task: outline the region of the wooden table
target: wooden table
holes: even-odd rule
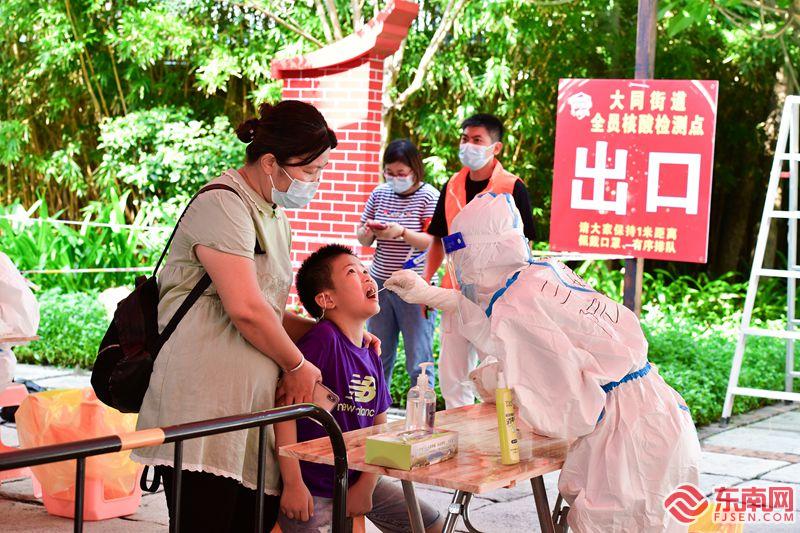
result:
[[[20,345],[39,340],[39,336],[25,337],[4,337],[0,336],[0,344]]]
[[[348,456],[348,468],[401,479],[408,506],[414,533],[424,533],[420,511],[413,487],[414,482],[454,489],[453,502],[448,509],[444,531],[453,531],[458,515],[462,515],[469,531],[475,531],[469,522],[468,505],[473,494],[482,494],[501,488],[512,486],[517,482],[530,480],[542,531],[548,533],[557,531],[549,507],[542,477],[545,473],[560,470],[570,441],[544,437],[536,434],[518,418],[520,434],[520,463],[507,467],[500,463],[499,439],[495,406],[491,404],[480,404],[436,412],[436,428],[458,431],[459,437],[459,450],[454,458],[441,463],[408,471],[386,468],[365,463],[365,439],[370,435],[403,429],[405,421],[397,421],[379,426],[344,433]],[[301,443],[280,447],[280,455],[317,463],[334,465],[330,440],[326,437]],[[560,510],[556,509],[555,515],[560,517]]]

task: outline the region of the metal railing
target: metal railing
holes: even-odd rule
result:
[[[180,502],[183,441],[240,430],[259,427],[259,441],[257,487],[257,517],[255,527],[257,533],[263,532],[264,522],[265,457],[267,452],[267,426],[300,418],[310,418],[321,424],[330,438],[334,457],[334,483],[332,529],[333,533],[344,533],[346,524],[347,461],[345,444],[341,430],[331,414],[321,408],[311,404],[301,404],[259,412],[146,430],[73,442],[26,449],[0,454],[0,470],[20,468],[76,459],[74,532],[83,532],[83,515],[86,457],[170,443],[175,443],[174,456],[172,502],[172,516],[170,520],[170,532],[180,532]]]

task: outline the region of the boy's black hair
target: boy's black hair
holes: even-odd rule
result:
[[[329,244],[318,249],[304,260],[296,275],[296,288],[299,299],[308,313],[315,318],[320,318],[323,313],[322,309],[315,300],[316,296],[322,292],[333,288],[331,276],[332,272],[330,262],[341,255],[350,255],[355,257],[353,250],[346,246],[338,244]]]
[[[496,142],[502,141],[504,133],[504,127],[499,118],[491,114],[475,114],[462,122],[461,127],[462,132],[466,127],[484,127],[487,131],[492,139]]]

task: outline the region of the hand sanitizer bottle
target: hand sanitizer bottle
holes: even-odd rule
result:
[[[428,366],[433,366],[432,362],[420,363],[421,372],[417,379],[417,384],[410,389],[407,396],[406,413],[406,431],[416,431],[420,430],[430,432],[434,432],[434,424],[436,408],[436,396],[434,390],[430,387],[428,375],[426,371]]]

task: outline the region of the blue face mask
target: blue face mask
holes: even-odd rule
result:
[[[315,196],[319,186],[320,181],[305,182],[292,178],[282,166],[281,169],[291,181],[289,188],[285,191],[280,191],[275,188],[274,182],[270,174],[270,180],[272,183],[272,199],[274,203],[284,208],[293,209],[302,208],[309,204]]]
[[[386,173],[384,176],[386,180],[390,185],[395,193],[402,194],[408,191],[414,184],[414,176],[410,175],[401,177],[399,176],[393,176]]]
[[[481,169],[489,163],[494,156],[493,150],[496,143],[486,146],[469,143],[462,143],[459,148],[459,158],[462,164],[474,171]]]

